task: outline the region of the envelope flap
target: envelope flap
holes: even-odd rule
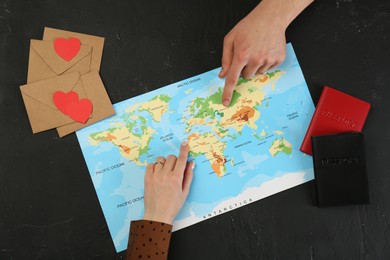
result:
[[[54,48],[54,43],[55,42],[51,41],[31,40],[31,47],[53,71],[59,75],[66,71],[77,63],[91,53],[92,49],[91,46],[81,45],[79,50],[75,57],[73,57],[70,61],[66,61],[57,54]]]
[[[90,46],[92,47],[91,62],[91,66],[90,71],[99,71],[102,58],[103,49],[104,45],[104,38],[102,37],[85,34],[80,33],[76,32],[68,31],[45,27],[43,36],[43,40],[53,41],[59,37],[66,38],[74,37],[80,40],[82,45]]]
[[[20,88],[22,93],[29,96],[34,99],[54,109],[57,109],[53,101],[53,96],[56,91],[68,92],[74,89],[76,85],[80,79],[80,74],[77,72],[72,73],[42,81],[40,81],[21,86]]]

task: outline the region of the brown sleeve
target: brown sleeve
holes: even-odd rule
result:
[[[140,220],[136,221],[132,221],[130,227],[130,232],[126,260],[142,259],[165,260],[167,259],[169,245],[171,236],[172,226],[168,224],[159,222],[144,220]]]

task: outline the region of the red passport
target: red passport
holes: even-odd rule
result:
[[[311,137],[331,134],[335,134],[355,131],[360,133],[362,129],[370,108],[370,104],[359,99],[329,87],[325,86],[322,92],[318,103],[301,146],[300,150],[305,153],[312,155],[312,144]]]

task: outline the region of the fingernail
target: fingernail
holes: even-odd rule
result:
[[[223,103],[224,106],[227,107],[228,107],[230,102],[228,101],[230,100],[224,100]]]
[[[195,162],[193,160],[192,163],[191,169],[194,170],[195,166]]]
[[[185,141],[182,143],[182,147],[186,147],[188,145],[187,141]]]
[[[224,70],[223,69],[222,67],[219,73],[219,77],[220,76],[222,75]]]

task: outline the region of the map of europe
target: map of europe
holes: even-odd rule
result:
[[[130,221],[143,218],[144,173],[147,164],[154,163],[158,156],[178,155],[181,142],[186,140],[190,147],[189,160],[193,160],[196,164],[193,181],[189,195],[181,211],[176,218],[173,227],[175,231],[245,205],[313,179],[313,169],[312,158],[298,151],[314,111],[314,106],[300,67],[291,44],[287,44],[285,61],[274,69],[248,80],[240,78],[235,89],[230,107],[225,107],[220,103],[225,79],[218,78],[219,68],[121,102],[114,105],[116,115],[78,131],[77,136],[94,186],[117,252],[127,249]]]

